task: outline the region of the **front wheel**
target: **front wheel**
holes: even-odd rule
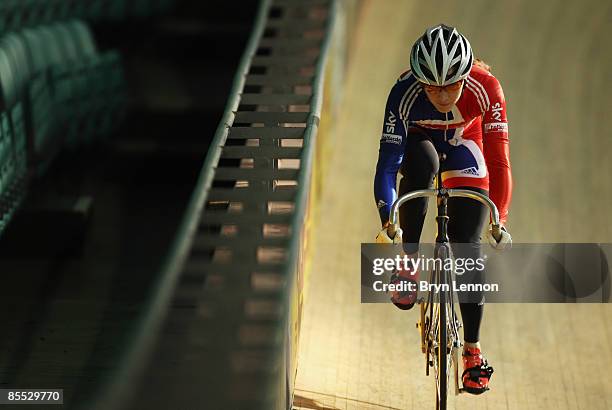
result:
[[[438,384],[436,406],[438,410],[447,410],[448,379],[448,352],[447,348],[448,344],[447,340],[448,338],[447,316],[446,301],[446,294],[443,290],[439,296],[439,315],[438,348],[438,375],[437,373]]]

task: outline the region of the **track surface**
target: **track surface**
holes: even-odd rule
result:
[[[611,111],[609,79],[612,63],[607,35],[612,27],[612,3],[603,1],[569,2],[553,1],[490,2],[482,0],[466,2],[364,1],[345,84],[344,102],[334,123],[332,163],[326,176],[321,215],[315,234],[316,247],[303,318],[295,407],[302,409],[423,409],[435,407],[434,379],[426,377],[415,324],[417,312],[400,312],[391,305],[361,305],[359,284],[360,242],[372,242],[379,225],[373,198],[372,185],[387,92],[399,74],[408,67],[409,48],[426,27],[441,22],[457,26],[470,40],[477,56],[491,64],[506,93],[510,125],[511,151],[515,188],[509,223],[515,242],[612,242],[612,217],[608,209],[612,199],[611,166],[612,140],[603,124]],[[499,304],[486,306],[481,338],[484,350],[495,370],[489,393],[479,397],[463,395],[452,399],[450,409],[612,409],[612,385],[609,374],[612,363],[612,305],[556,305]]]

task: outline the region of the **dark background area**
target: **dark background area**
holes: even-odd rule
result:
[[[0,291],[0,325],[3,330],[0,340],[0,388],[65,388],[65,404],[82,404],[93,391],[111,375],[133,323],[167,254],[200,171],[206,152],[221,118],[237,67],[250,33],[258,4],[256,0],[241,1],[229,9],[225,1],[178,1],[172,13],[143,20],[131,20],[119,23],[100,23],[92,26],[99,49],[118,49],[123,56],[130,98],[127,117],[114,136],[108,141],[77,151],[62,153],[45,175],[33,183],[26,201],[0,241],[0,271],[4,279]]]

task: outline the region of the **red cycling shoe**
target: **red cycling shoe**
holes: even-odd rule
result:
[[[483,393],[489,389],[488,384],[494,369],[488,365],[487,360],[483,357],[479,348],[466,347],[463,354],[463,363],[464,371],[462,375],[463,386],[463,390],[469,393],[478,395]]]
[[[396,307],[402,310],[408,310],[412,308],[416,302],[417,298],[417,284],[419,276],[419,272],[415,270],[413,275],[411,270],[399,270],[392,275],[390,279],[390,284],[398,285],[403,283],[405,290],[397,290],[391,291],[391,295],[390,299]]]

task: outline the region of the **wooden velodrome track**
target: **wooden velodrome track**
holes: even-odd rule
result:
[[[360,242],[372,242],[379,225],[371,190],[387,92],[399,74],[408,66],[408,52],[414,40],[430,25],[441,22],[456,26],[469,37],[476,54],[491,64],[505,91],[510,125],[511,153],[515,185],[509,227],[515,242],[612,242],[612,215],[609,210],[612,199],[612,141],[606,120],[612,110],[609,82],[612,62],[608,36],[612,28],[612,2],[591,0],[582,2],[516,0],[511,2],[472,1],[468,2],[442,2],[366,0],[360,13],[345,85],[344,102],[334,122],[332,163],[328,165],[319,223],[316,229],[314,258],[303,318],[295,398],[296,409],[423,409],[435,407],[434,380],[425,376],[415,323],[417,311],[401,312],[389,304],[360,304],[359,258]],[[481,338],[484,350],[495,370],[489,392],[479,397],[464,395],[451,399],[451,409],[612,409],[612,305],[500,304],[486,306]]]

